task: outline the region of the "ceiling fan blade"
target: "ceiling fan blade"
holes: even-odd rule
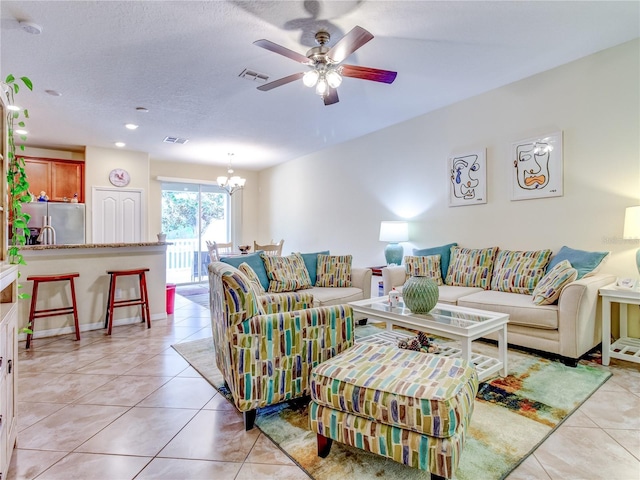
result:
[[[260,86],[256,89],[263,91],[268,91],[278,87],[295,81],[302,78],[304,73],[300,72],[302,73],[298,73],[290,75]]]
[[[335,63],[339,63],[346,59],[350,55],[369,41],[375,37],[369,32],[361,27],[356,26],[344,36],[327,52],[327,56]]]
[[[339,102],[338,93],[337,94],[337,89],[333,88],[329,88],[328,94],[323,97],[323,98],[325,106],[331,105]]]
[[[342,65],[340,68],[340,73],[342,76],[362,79],[390,84],[394,81],[397,75],[397,72],[372,68],[349,65]]]
[[[282,55],[300,63],[305,64],[312,64],[311,60],[305,56],[299,53],[294,51],[275,43],[265,39],[254,41],[253,44],[266,49],[275,53]]]

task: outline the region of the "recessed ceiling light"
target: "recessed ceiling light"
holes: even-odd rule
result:
[[[115,142],[115,146],[120,148],[125,146],[126,144],[123,142]]]
[[[15,132],[16,133],[20,135],[25,135],[29,132],[27,130],[21,129],[16,129]]]
[[[30,34],[36,35],[40,34],[43,30],[41,26],[33,22],[25,21],[20,21],[19,24],[22,29],[26,32]]]
[[[49,89],[48,89],[44,92],[52,96],[56,96],[57,97],[62,96],[62,93],[59,92],[55,90]]]
[[[136,107],[136,111],[144,113],[148,113],[150,111],[147,108],[143,107]]]
[[[138,128],[138,126],[137,124],[127,123],[129,124],[125,124],[125,126],[127,129],[134,130]]]

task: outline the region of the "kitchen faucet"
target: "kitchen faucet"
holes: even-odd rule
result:
[[[56,245],[56,233],[54,227],[50,225],[50,216],[48,220],[45,216],[45,224],[42,228],[39,236],[38,237],[37,241],[40,241],[42,245]],[[51,232],[50,236],[46,234],[44,234],[50,230]],[[49,242],[49,237],[51,237],[51,242]]]

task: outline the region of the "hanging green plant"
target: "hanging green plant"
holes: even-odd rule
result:
[[[20,83],[30,90],[34,90],[31,80],[27,77],[16,78],[11,74],[6,77],[4,82],[5,86],[4,90],[7,102],[7,129],[8,133],[7,146],[7,157],[8,163],[7,178],[10,207],[9,215],[12,220],[11,227],[11,240],[8,251],[9,263],[14,264],[26,264],[19,248],[25,245],[29,236],[28,223],[30,216],[22,211],[22,204],[31,201],[25,167],[24,158],[15,154],[18,148],[23,152],[25,148],[26,134],[18,132],[26,127],[25,120],[29,118],[28,109],[21,109],[15,106],[15,96],[20,92]],[[17,138],[21,145],[17,145]]]

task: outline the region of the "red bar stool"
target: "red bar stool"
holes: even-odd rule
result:
[[[29,327],[32,333],[27,334],[26,348],[29,350],[35,326],[33,321],[37,318],[62,315],[73,315],[76,336],[76,340],[80,340],[80,332],[78,319],[76,298],[75,293],[74,278],[80,277],[78,272],[71,273],[46,275],[34,275],[27,277],[27,281],[32,281],[34,282],[31,300],[29,319]],[[38,288],[40,283],[53,282],[57,281],[69,281],[71,293],[72,306],[45,309],[37,309]]]
[[[105,323],[105,327],[108,327],[107,335],[111,335],[113,322],[113,308],[141,305],[141,311],[142,321],[147,323],[147,328],[151,328],[149,309],[145,272],[149,272],[149,268],[142,268],[144,269],[118,270],[106,271],[110,276],[110,280],[107,309]],[[140,296],[137,298],[116,300],[115,297],[117,277],[129,276],[131,275],[137,275],[139,280],[139,288]]]

